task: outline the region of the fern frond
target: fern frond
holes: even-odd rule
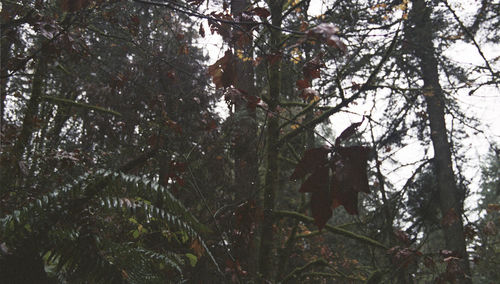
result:
[[[54,267],[59,276],[67,280],[84,279],[93,283],[119,283],[123,282],[136,283],[150,283],[156,277],[154,271],[150,270],[152,262],[160,263],[177,271],[182,276],[182,260],[174,253],[151,251],[135,242],[133,246],[114,243],[99,234],[99,225],[92,221],[92,215],[98,213],[102,216],[118,216],[122,218],[132,216],[149,224],[152,220],[165,224],[168,229],[174,227],[184,232],[192,239],[198,241],[220,272],[220,268],[200,234],[209,230],[188,211],[188,209],[165,188],[149,178],[107,171],[98,171],[94,173],[81,176],[70,183],[41,196],[28,204],[0,218],[0,238],[13,248],[23,246],[22,242],[31,239],[38,243],[40,255],[46,255],[45,262]],[[134,259],[142,261],[141,265],[134,267],[127,267],[128,263],[134,263]]]

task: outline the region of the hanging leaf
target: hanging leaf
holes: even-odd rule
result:
[[[345,130],[337,139],[333,157],[329,158],[328,154],[332,152],[332,148],[325,146],[306,150],[302,159],[300,160],[291,176],[291,180],[302,178],[308,174],[311,174],[300,187],[299,192],[307,192],[312,193],[311,198],[311,210],[315,223],[321,230],[332,215],[334,208],[342,205],[348,213],[353,215],[358,214],[358,192],[370,193],[366,168],[370,150],[370,148],[361,146],[341,147],[337,145],[343,140],[352,135],[361,122],[352,125]]]
[[[336,154],[334,158],[333,169],[332,194],[332,200],[333,208],[343,205],[347,212],[352,215],[357,215],[358,213],[357,203],[358,199],[358,192],[370,193],[366,169],[367,165],[368,156],[370,148],[359,146],[351,146],[353,147],[337,148]]]
[[[225,53],[225,55],[212,65],[208,67],[209,76],[210,74],[217,89],[223,87],[225,88],[235,84],[237,78],[236,75],[237,74],[235,66],[235,60],[232,52],[228,49]]]
[[[315,223],[318,227],[320,231],[323,228],[332,215],[332,200],[330,194],[328,190],[328,183],[325,183],[321,190],[313,193],[311,197],[311,212]]]
[[[296,180],[303,177],[308,174],[314,172],[317,168],[325,165],[328,161],[328,154],[330,151],[330,149],[327,145],[322,147],[306,150],[303,157],[299,162],[290,178],[292,180]]]
[[[320,166],[322,167],[317,168],[307,179],[302,185],[300,189],[299,188],[299,192],[311,192],[311,193],[323,191],[328,191],[329,177],[329,168],[325,166]]]
[[[370,193],[366,168],[369,154],[370,152],[370,148],[361,146],[352,146],[350,147],[342,147],[337,149],[337,159],[334,163],[334,178],[338,181],[340,186],[350,188],[352,191]]]
[[[205,31],[203,27],[203,25],[201,22],[199,30],[199,35],[204,38],[205,36]]]
[[[355,133],[357,129],[362,123],[364,120],[364,116],[362,120],[363,121],[356,123],[354,123],[352,124],[341,133],[337,138],[335,142],[335,146],[337,147],[341,144],[340,143],[347,139]]]

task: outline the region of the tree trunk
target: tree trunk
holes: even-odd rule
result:
[[[235,106],[235,112],[233,116],[235,123],[234,133],[232,142],[233,146],[234,164],[234,184],[236,200],[244,200],[251,199],[257,190],[259,185],[258,176],[258,159],[257,152],[258,142],[256,114],[256,108],[247,108],[247,100],[255,99],[256,99],[253,60],[243,60],[253,58],[253,47],[250,40],[248,45],[239,45],[233,42],[233,48],[238,51],[242,52],[243,58],[237,58],[236,70],[237,76],[236,88],[246,93],[247,97],[234,102]],[[257,271],[257,255],[254,251],[255,242],[251,239],[249,244],[233,244],[234,255],[244,269],[252,274]],[[241,14],[251,3],[247,0],[231,0],[231,10],[233,15],[237,21],[241,21]],[[242,37],[251,37],[251,32],[246,32],[246,26],[238,26],[233,28],[235,34],[241,34]]]
[[[22,161],[24,153],[33,133],[35,126],[36,115],[38,114],[39,102],[42,95],[46,64],[43,54],[37,59],[35,70],[33,75],[31,96],[27,104],[23,120],[22,129],[20,134],[15,144],[10,158],[11,165],[9,178],[4,179],[9,181],[8,185],[18,185],[21,172],[19,162]]]
[[[11,13],[12,5],[3,2],[3,8],[0,14],[0,21],[3,28],[0,31],[1,40],[0,43],[0,132],[4,124],[5,107],[5,103],[7,94],[8,70],[8,62],[11,56],[11,51],[12,45],[16,35],[16,30],[12,27],[8,25],[10,20],[8,15]]]
[[[257,148],[257,132],[256,113],[255,108],[247,108],[247,100],[243,99],[235,102],[235,111],[237,120],[237,124],[233,142],[234,142],[235,176],[235,183],[238,195],[237,198],[248,198],[254,193],[257,187],[258,171]],[[247,94],[247,98],[256,98],[254,82],[254,72],[252,60],[244,60],[239,58],[236,65],[237,81],[235,87],[243,91]],[[239,22],[241,14],[244,10],[250,4],[248,0],[232,0],[231,5],[232,13]],[[233,48],[241,50],[244,58],[253,58],[252,46],[238,46],[236,43]],[[247,33],[244,26],[235,27],[235,33],[242,32],[242,36],[251,36],[251,32]]]
[[[460,266],[465,275],[456,274],[460,283],[472,283],[470,277],[470,271],[462,220],[464,193],[459,190],[456,183],[452,165],[452,160],[450,146],[448,139],[445,118],[445,103],[444,94],[440,85],[438,67],[433,44],[434,32],[430,16],[432,8],[426,7],[425,0],[413,0],[412,17],[415,26],[413,32],[414,41],[412,42],[415,54],[420,61],[420,67],[424,84],[423,94],[427,105],[427,112],[430,124],[431,136],[434,152],[434,157],[440,201],[441,212],[443,216],[442,225],[445,237],[446,249],[453,251],[461,258]]]
[[[273,212],[275,205],[275,197],[279,184],[278,154],[279,150],[279,118],[276,112],[279,102],[281,87],[281,60],[273,63],[268,62],[269,78],[269,103],[268,124],[267,128],[266,169],[264,193],[264,219],[262,224],[262,228],[259,259],[259,271],[264,281],[268,280],[272,280],[273,275],[273,229],[274,221]],[[276,1],[269,1],[271,12],[272,25],[276,27],[281,27],[282,17],[282,0]],[[280,48],[281,40],[281,31],[275,28],[271,28],[271,32],[270,45],[273,53],[278,53]]]

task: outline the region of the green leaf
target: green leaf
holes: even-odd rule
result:
[[[194,267],[196,266],[198,260],[196,256],[190,253],[187,253],[185,254],[188,259],[189,259],[190,263],[191,266]]]
[[[140,232],[138,230],[134,230],[133,235],[133,236],[136,240],[140,235]]]

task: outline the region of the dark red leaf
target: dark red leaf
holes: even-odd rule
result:
[[[363,119],[361,122],[355,123],[352,124],[343,131],[337,138],[335,142],[335,146],[337,147],[340,146],[340,143],[345,140],[347,139],[354,134],[359,126],[363,123],[364,119],[364,116]]]
[[[349,188],[351,191],[368,193],[370,192],[367,175],[367,170],[366,170],[369,153],[371,149],[367,147],[359,146],[353,146],[349,147],[341,147],[337,149],[337,159],[334,166],[334,180],[338,181],[339,185],[345,188]]]
[[[301,79],[296,81],[296,84],[299,89],[300,90],[310,87],[309,81],[304,79]]]
[[[255,110],[258,105],[260,104],[261,100],[259,97],[250,95],[245,95],[244,97],[247,103],[247,108],[251,110]]]
[[[328,191],[329,177],[329,168],[325,166],[321,166],[316,169],[308,178],[302,185],[300,189],[299,188],[299,192],[313,192]]]
[[[349,214],[354,215],[358,215],[358,210],[357,206],[358,200],[358,192],[353,191],[348,188],[339,185],[334,182],[332,184],[332,208],[336,208],[342,205]]]
[[[347,53],[347,47],[341,40],[338,36],[331,36],[326,40],[327,45],[332,46],[336,48],[341,50],[343,53]]]
[[[315,223],[318,227],[320,231],[323,228],[332,215],[332,200],[326,183],[326,190],[317,191],[312,194],[311,199],[311,212]]]
[[[203,27],[203,24],[200,24],[199,33],[201,37],[205,37],[205,31]]]
[[[411,242],[407,233],[401,230],[396,230],[395,232],[394,230],[394,235],[395,235],[397,239],[406,245],[410,245]]]
[[[248,96],[246,92],[244,90],[237,88],[228,88],[225,93],[224,97],[227,104],[229,105],[233,104],[238,105],[240,105],[244,97]]]
[[[310,80],[317,78],[320,78],[320,68],[325,67],[324,63],[322,63],[319,57],[315,57],[304,65],[303,70],[304,77]]]
[[[358,192],[364,192],[369,193],[369,188],[366,167],[370,148],[359,146],[351,146],[353,147],[338,148],[334,160],[333,171],[332,188],[333,208],[343,205],[346,210],[349,214],[356,215],[358,214],[357,204],[358,196],[357,197]]]
[[[230,24],[217,21],[209,19],[208,23],[212,34],[216,32],[223,37],[224,40],[229,40],[232,36],[232,27]],[[232,16],[226,13],[219,13],[213,12],[209,15],[212,17],[220,20],[234,22],[234,20]]]
[[[303,157],[299,162],[290,178],[292,180],[296,180],[305,176],[305,175],[314,171],[319,167],[324,166],[328,161],[328,153],[330,152],[330,148],[327,145],[322,147],[316,148],[306,150]]]
[[[252,12],[256,15],[262,18],[266,18],[270,16],[271,15],[269,11],[267,9],[259,7],[258,7],[251,10],[249,11]]]

